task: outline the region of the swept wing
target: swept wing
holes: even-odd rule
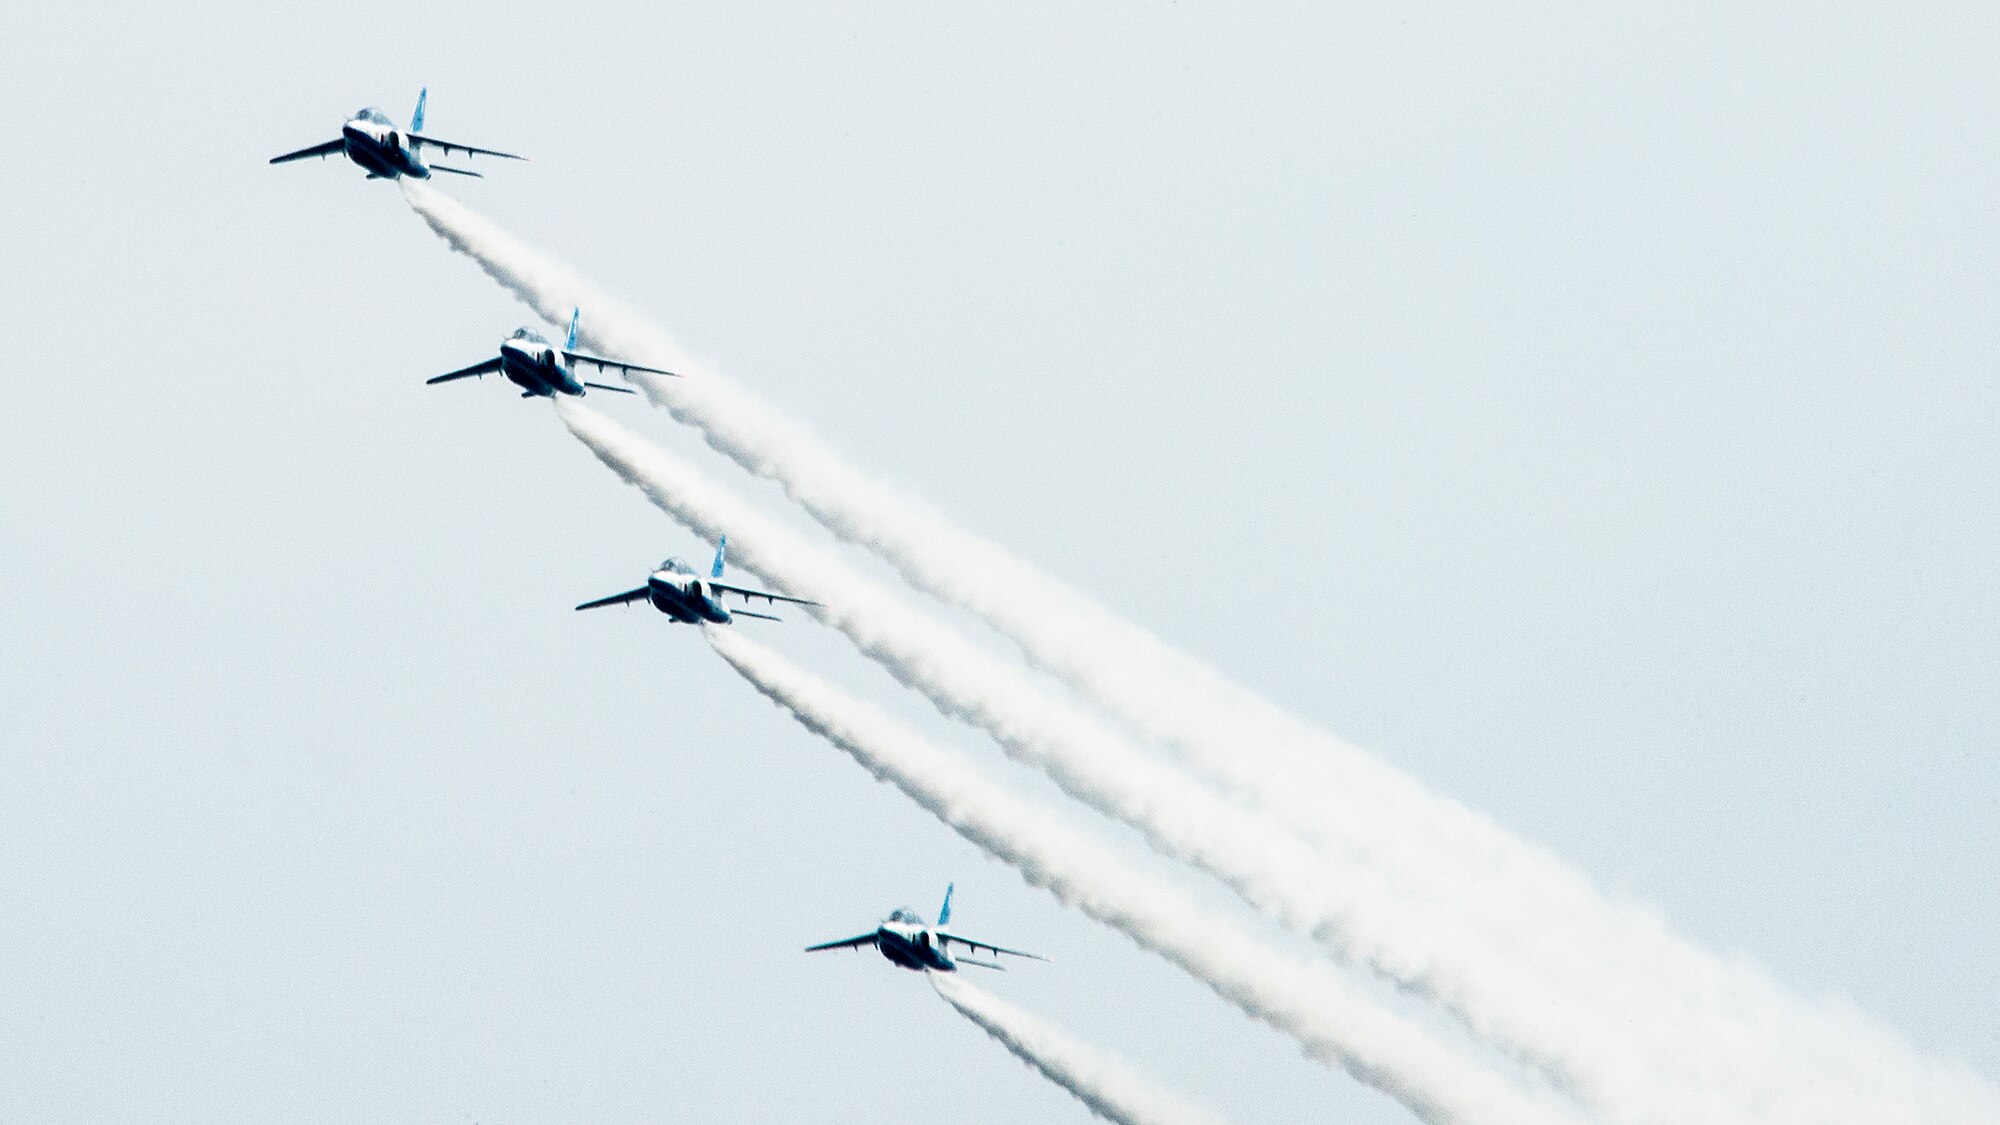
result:
[[[1038,954],[1002,947],[939,930],[935,931],[940,939],[946,943],[956,942],[973,950],[985,950],[996,955],[1004,954],[1045,961],[1051,960]]]
[[[502,367],[502,360],[496,357],[476,364],[428,379],[425,384],[432,385],[468,377],[479,376],[500,371]]]
[[[822,604],[814,601],[748,588],[740,587],[711,580],[706,583],[710,588],[720,592],[732,593],[747,599],[761,598],[771,603],[781,602],[816,607]]]
[[[621,593],[581,604],[575,607],[577,611],[642,600],[648,598],[649,594],[648,587],[641,587]]]
[[[573,363],[587,363],[602,369],[617,369],[628,374],[635,371],[674,377],[678,377],[675,372],[612,360],[574,351],[565,350],[561,353]]]
[[[275,165],[313,157],[324,157],[345,153],[345,141],[339,138],[272,158],[269,163]]]
[[[413,132],[408,135],[408,139],[413,145],[432,147],[448,153],[456,152],[468,155],[484,155],[517,160],[527,160],[524,156],[459,144]]]
[[[809,952],[846,948],[860,948],[866,946],[874,946],[876,939],[876,931],[872,931],[851,938],[819,944],[807,947],[804,951]]]

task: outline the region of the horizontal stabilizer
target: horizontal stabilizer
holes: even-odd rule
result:
[[[452,167],[439,164],[429,164],[428,168],[433,172],[442,172],[474,178],[484,178],[482,173]]]
[[[782,622],[781,618],[775,616],[738,609],[731,612],[732,617],[738,616],[755,618]]]
[[[629,394],[634,394],[638,393],[630,388],[585,381],[583,385],[589,388]]]
[[[1006,971],[1004,966],[996,962],[983,961],[967,957],[959,957],[955,959],[955,963],[965,965],[972,965],[999,971]]]

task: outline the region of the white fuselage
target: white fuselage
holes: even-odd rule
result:
[[[392,123],[362,114],[355,116],[344,123],[341,133],[345,152],[349,159],[373,175],[384,178],[410,177],[416,179],[429,179],[431,173],[418,154],[407,133],[400,130]]]
[[[517,336],[504,340],[499,348],[503,375],[531,395],[552,397],[557,394],[582,395],[585,387],[576,378],[562,351],[549,342],[532,335],[527,337]]]
[[[900,967],[916,970],[955,971],[957,966],[932,926],[892,920],[881,922],[876,933],[876,947],[884,957]]]
[[[648,597],[654,607],[677,621],[689,623],[706,622],[728,624],[733,616],[717,595],[699,575],[662,567],[651,574],[647,584]]]

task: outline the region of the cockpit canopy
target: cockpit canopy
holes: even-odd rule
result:
[[[516,329],[511,335],[510,339],[523,340],[539,343],[547,343],[546,339],[537,331],[528,327],[522,327]]]
[[[355,113],[354,118],[393,127],[394,123],[380,109],[373,107],[364,107]]]
[[[690,575],[695,573],[690,567],[677,558],[666,558],[657,569],[677,574]]]
[[[897,922],[922,926],[925,922],[917,913],[909,908],[905,907],[892,911],[887,920],[891,922]]]

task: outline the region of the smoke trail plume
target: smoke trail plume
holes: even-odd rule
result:
[[[1504,965],[1489,966],[1484,984],[1454,979],[1449,970],[1409,956],[1408,949],[1448,938],[1476,943],[1476,934],[1411,933],[1392,886],[1340,856],[1311,849],[1270,822],[1154,760],[1074,706],[849,569],[838,557],[790,531],[679,460],[579,403],[561,401],[557,412],[575,435],[620,476],[639,487],[677,521],[707,539],[728,533],[738,564],[789,591],[824,603],[814,614],[849,637],[857,648],[948,715],[984,730],[1012,757],[1042,770],[1073,798],[1140,831],[1157,852],[1211,873],[1256,909],[1319,941],[1344,960],[1365,965],[1413,993],[1455,1012],[1468,1027],[1539,1070],[1594,1111],[1632,1121],[1666,1108],[1691,1113],[1700,1105],[1633,1072],[1623,1079],[1635,1089],[1575,1079],[1575,1073],[1618,1073],[1616,1028],[1598,1027],[1590,1053],[1571,1060],[1536,1057],[1496,1029],[1550,1010],[1549,993],[1515,983]]]
[[[1543,990],[1553,999],[1549,1015],[1501,1019],[1474,1029],[1530,1058],[1576,1061],[1607,1053],[1601,1026],[1620,1028],[1616,1046],[1628,1062],[1576,1077],[1602,1098],[1664,1084],[1732,1108],[1737,1119],[1784,1121],[1987,1121],[2000,1119],[2000,1093],[1965,1067],[1924,1059],[1897,1036],[1842,1006],[1801,1001],[1745,961],[1720,959],[1686,943],[1645,908],[1609,901],[1583,876],[1544,849],[1515,838],[1490,819],[1435,793],[1364,752],[1315,730],[996,547],[959,530],[849,466],[759,402],[695,367],[671,338],[454,201],[407,180],[403,187],[415,211],[446,241],[553,322],[581,304],[585,339],[600,351],[683,371],[689,378],[638,380],[649,396],[751,472],[778,482],[792,499],[837,535],[876,551],[918,588],[970,610],[1016,641],[1030,657],[1146,736],[1396,889],[1412,938],[1403,955],[1471,988],[1514,987]]]
[[[1123,1125],[1222,1125],[1216,1118],[1173,1099],[1121,1063],[1072,1038],[1057,1027],[965,981],[956,974],[929,973],[932,986],[956,1010],[1032,1068],[1073,1095],[1100,1118]]]
[[[1141,873],[1101,845],[978,775],[963,759],[944,750],[733,629],[717,627],[704,630],[713,648],[766,697],[965,838],[1014,868],[1028,881],[1181,968],[1246,1013],[1295,1039],[1311,1057],[1340,1067],[1356,1078],[1385,1092],[1430,1123],[1575,1122],[1574,1118],[1441,1044],[1421,1027],[1369,1001],[1325,968],[1285,958],[1210,915],[1180,892]]]

